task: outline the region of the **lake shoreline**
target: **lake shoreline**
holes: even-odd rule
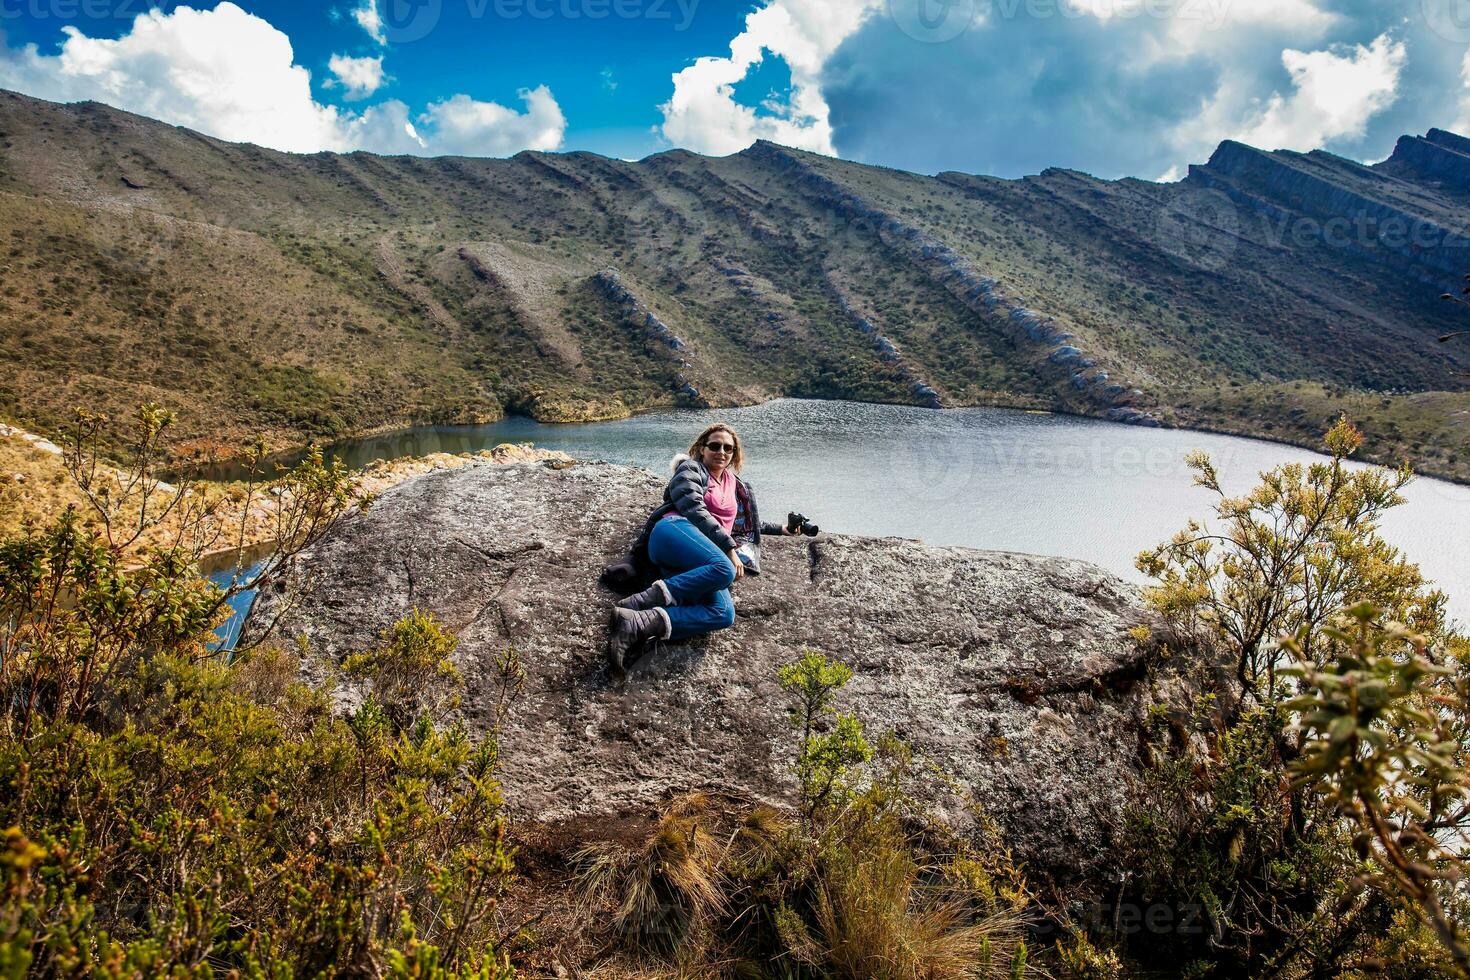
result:
[[[1228,494],[1248,493],[1264,470],[1290,462],[1309,466],[1325,460],[1321,453],[1295,444],[1183,427],[1128,426],[1066,413],[980,408],[946,411],[872,403],[783,399],[737,408],[651,412],[609,423],[561,425],[514,417],[481,427],[435,426],[409,431],[406,435],[339,444],[337,459],[363,475],[365,490],[378,491],[429,468],[462,466],[488,454],[528,453],[527,444],[576,459],[634,466],[661,476],[670,456],[710,421],[727,421],[740,431],[753,451],[747,476],[759,486],[763,504],[773,512],[802,511],[829,532],[919,539],[931,544],[1083,559],[1131,581],[1140,581],[1134,561],[1139,551],[1167,539],[1192,520],[1210,517],[1213,496],[1196,485],[1185,460],[1194,452],[1207,452],[1219,467]],[[1470,503],[1470,487],[1425,476],[1406,489],[1406,505],[1386,517],[1386,537],[1454,596],[1470,596],[1470,583],[1460,558],[1470,543],[1461,515]],[[1470,622],[1470,604],[1454,602],[1455,616]],[[834,468],[853,476],[834,479]]]
[[[902,403],[856,399],[798,398],[784,394],[753,402],[702,407],[659,406],[632,411],[621,419],[565,420],[548,421],[527,413],[507,410],[499,419],[481,422],[433,422],[383,423],[336,437],[329,442],[312,441],[280,450],[261,460],[267,477],[275,464],[299,460],[313,445],[325,450],[374,438],[390,438],[423,429],[470,429],[516,419],[557,427],[603,424],[662,413],[692,413],[757,407],[786,399],[841,404],[855,404],[920,409],[928,412],[945,413],[983,408],[1021,414],[1037,414],[1090,420],[1135,428],[1152,428],[1228,436],[1296,448],[1319,453],[1323,451],[1321,435],[1311,439],[1267,435],[1241,428],[1208,424],[1182,425],[1160,418],[1155,426],[1104,418],[1100,415],[1059,409],[1026,408],[992,404],[959,405],[936,408]],[[1435,466],[1419,467],[1409,460],[1413,474],[1462,486],[1470,486],[1470,475],[1453,473]],[[1365,450],[1355,457],[1358,461],[1395,469],[1399,463]],[[211,469],[239,466],[230,459],[205,467],[205,474]],[[205,475],[198,478],[213,482],[232,482]],[[165,470],[168,477],[179,476],[179,470]]]

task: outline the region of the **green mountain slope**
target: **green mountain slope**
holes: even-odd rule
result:
[[[478,420],[511,410],[553,420],[613,417],[657,406],[738,404],[780,395],[863,399],[936,406],[995,404],[1078,412],[1140,423],[1193,424],[1310,442],[1339,408],[1351,408],[1380,458],[1407,454],[1428,471],[1470,478],[1468,350],[1435,343],[1436,334],[1465,325],[1438,296],[1470,269],[1470,143],[1443,131],[1403,139],[1392,158],[1370,169],[1326,154],[1265,153],[1229,142],[1179,184],[1101,180],[1063,170],[1015,181],[948,173],[927,177],[831,159],[763,143],[724,159],[673,151],[630,164],[585,153],[523,153],[508,159],[295,155],[228,143],[95,104],[58,105],[0,92],[0,413],[28,427],[55,432],[78,405],[120,412],[144,397],[175,406],[189,435],[233,445],[262,430],[273,446],[412,422]]]

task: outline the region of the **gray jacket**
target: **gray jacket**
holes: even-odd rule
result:
[[[673,459],[674,472],[665,490],[663,503],[651,513],[633,547],[634,558],[648,564],[647,544],[654,525],[666,515],[675,512],[683,516],[725,553],[738,549],[748,572],[759,575],[759,542],[762,534],[781,534],[783,529],[778,525],[761,523],[753,491],[749,484],[736,475],[737,512],[733,532],[728,532],[710,513],[704,501],[710,474],[703,464],[681,453]]]

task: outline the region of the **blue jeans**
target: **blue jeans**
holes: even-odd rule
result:
[[[666,608],[671,624],[671,639],[675,640],[730,627],[734,621],[734,608],[729,589],[735,578],[735,571],[730,558],[683,516],[661,519],[654,524],[648,543],[649,558],[660,568],[675,605]]]

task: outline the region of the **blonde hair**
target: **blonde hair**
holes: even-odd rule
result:
[[[714,423],[704,429],[690,446],[688,456],[703,463],[702,452],[709,437],[716,432],[725,432],[732,438],[735,447],[729,466],[735,472],[740,472],[743,464],[743,449],[739,436],[731,427],[724,423]]]

